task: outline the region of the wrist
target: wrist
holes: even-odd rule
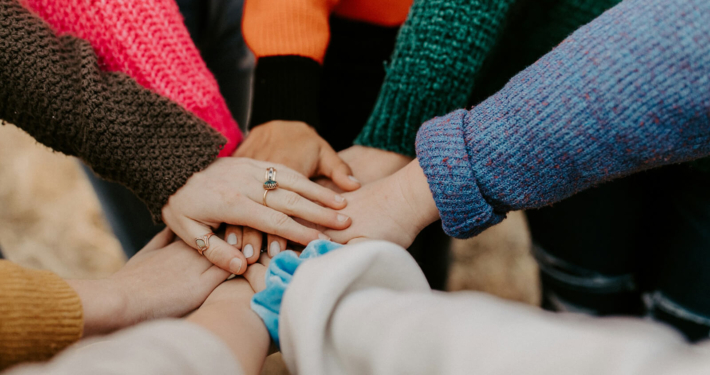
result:
[[[75,290],[81,299],[84,319],[84,324],[83,337],[86,337],[99,334],[106,334],[125,327],[130,324],[130,320],[127,316],[127,300],[126,295],[118,286],[114,280],[108,279],[101,279],[97,280],[68,280],[69,285]]]
[[[421,168],[417,159],[415,159],[397,173],[400,187],[402,191],[402,195],[407,205],[410,209],[413,220],[413,224],[418,231],[417,233],[422,230],[427,226],[439,219],[439,213],[432,194],[430,190],[426,176]]]

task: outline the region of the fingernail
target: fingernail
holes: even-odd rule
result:
[[[345,222],[348,218],[347,216],[340,214],[337,215],[337,220],[340,222]]]
[[[335,201],[339,203],[343,202],[345,199],[344,197],[340,195],[336,195],[335,197]]]
[[[237,239],[236,234],[232,233],[228,235],[227,239],[227,243],[230,245],[236,245],[237,243]]]
[[[330,238],[322,233],[318,235],[319,239],[326,240],[330,241]]]
[[[353,176],[348,176],[350,180],[355,182],[359,184],[361,182],[358,179]]]
[[[240,258],[234,257],[230,262],[229,267],[230,271],[234,274],[238,274],[241,270],[242,265],[242,261]]]
[[[244,247],[243,252],[244,256],[247,258],[251,258],[254,254],[253,246],[250,244],[248,244]]]
[[[278,241],[274,241],[270,244],[269,249],[269,255],[272,257],[276,256],[281,250]]]

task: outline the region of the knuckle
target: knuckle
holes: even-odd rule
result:
[[[272,215],[272,223],[273,221],[275,227],[280,228],[284,227],[285,226],[289,223],[290,219],[287,215],[281,212],[275,211]]]
[[[293,193],[291,193],[286,196],[285,201],[286,206],[288,210],[294,210],[299,205],[301,201],[301,197],[297,194]]]

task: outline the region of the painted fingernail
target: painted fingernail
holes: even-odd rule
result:
[[[239,258],[235,257],[230,261],[229,265],[229,269],[233,274],[237,274],[241,271],[242,265],[242,260]]]
[[[269,255],[272,257],[276,256],[281,250],[280,246],[278,242],[279,241],[274,241],[270,244],[269,249]]]
[[[253,246],[250,244],[248,244],[244,247],[243,252],[244,256],[247,258],[251,258],[254,254]]]
[[[338,203],[340,203],[346,200],[345,199],[344,197],[340,195],[336,195],[335,197],[335,201]]]
[[[330,238],[322,233],[318,235],[319,239],[326,240],[330,241]]]
[[[348,218],[347,216],[340,214],[337,215],[337,220],[340,222],[345,222]]]
[[[227,239],[227,243],[230,245],[236,245],[237,243],[237,239],[236,234],[232,233],[228,235]]]
[[[348,176],[350,180],[359,184],[361,182],[358,179],[353,176]]]

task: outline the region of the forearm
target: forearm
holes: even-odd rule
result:
[[[458,0],[415,0],[407,19],[400,31],[393,56],[375,107],[367,123],[354,143],[361,145],[379,148],[409,156],[415,156],[414,144],[417,130],[423,122],[435,116],[443,115],[454,109],[464,107],[474,86],[475,75],[490,52],[503,28],[512,0],[497,1],[481,0],[470,1]]]
[[[102,73],[91,46],[86,42],[71,36],[56,37],[50,27],[13,0],[0,0],[0,18],[8,21],[0,27],[0,105],[0,118],[23,129],[40,142],[60,152],[81,158],[98,174],[104,178],[119,182],[131,189],[146,203],[156,219],[160,218],[160,211],[170,195],[179,189],[193,173],[203,169],[213,161],[225,141],[216,131],[207,128],[206,124],[174,103],[142,87],[122,73]]]
[[[681,2],[671,7],[659,0],[648,1],[628,0],[579,30],[553,51],[517,76],[502,90],[470,111],[460,110],[424,124],[417,141],[418,157],[427,177],[448,234],[460,237],[472,236],[503,219],[509,210],[538,207],[555,202],[601,182],[653,167],[695,159],[710,154],[710,80],[710,26],[704,21],[710,14],[710,4],[702,1]]]
[[[199,309],[186,319],[190,322],[196,324],[209,331],[222,340],[231,350],[234,356],[240,364],[245,374],[259,374],[270,345],[270,338],[262,321],[251,308],[249,304],[250,298],[236,298],[240,293],[252,295],[253,291],[247,282],[243,280],[228,281],[228,285],[223,285],[231,288],[232,299],[212,303],[208,301]],[[226,321],[225,317],[230,317]]]

